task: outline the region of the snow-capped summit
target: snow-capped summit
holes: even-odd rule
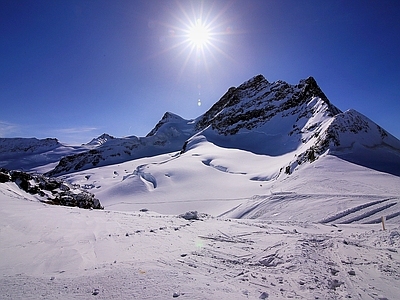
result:
[[[108,134],[104,133],[103,134],[96,138],[92,139],[89,143],[83,145],[91,147],[96,147],[100,146],[105,143],[109,140],[111,139],[115,139],[116,138]]]
[[[166,131],[170,130],[174,128],[176,129],[171,131],[179,131],[182,127],[182,131],[183,130],[182,126],[186,127],[186,130],[190,130],[191,132],[193,131],[193,127],[192,123],[175,114],[170,112],[166,112],[161,119],[156,125],[146,136],[147,137],[153,136],[163,130],[166,135]],[[163,128],[163,127],[167,127],[168,128]]]
[[[146,137],[139,137],[133,136],[121,138],[114,138],[107,135],[103,135],[96,139],[92,140],[91,145],[97,145],[96,147],[88,151],[74,155],[67,156],[61,159],[55,169],[47,173],[47,175],[53,176],[107,165],[119,163],[139,158],[153,156],[180,150],[185,141],[194,134],[194,126],[193,121],[184,119],[177,115],[167,112],[155,127]]]
[[[312,77],[302,80],[296,85],[291,85],[283,81],[269,83],[261,74],[235,88],[230,88],[225,95],[198,120],[196,127],[208,140],[222,147],[235,148],[246,150],[256,153],[276,156],[293,151],[303,144],[307,143],[316,131],[331,118],[341,111],[331,104]]]

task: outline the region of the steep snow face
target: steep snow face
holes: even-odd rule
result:
[[[74,155],[67,156],[61,159],[55,169],[46,174],[50,176],[55,176],[86,169],[119,163],[139,158],[148,157],[171,152],[181,149],[185,141],[194,134],[194,122],[190,120],[186,120],[178,116],[171,113],[166,113],[161,120],[151,132],[145,137],[138,137],[134,136],[122,138],[115,138],[103,135],[90,143],[93,145],[98,144],[98,146],[88,151]]]
[[[171,137],[185,135],[185,136],[194,134],[194,120],[186,120],[179,116],[170,112],[166,112],[162,118],[150,132],[145,136],[148,137],[159,135],[164,135],[168,137]]]
[[[330,139],[331,144],[330,147],[333,150],[344,150],[353,147],[355,143],[371,148],[382,144],[396,149],[400,149],[400,141],[362,114],[352,109],[351,109],[335,116],[332,122],[326,132]]]
[[[320,145],[329,147],[331,153],[346,160],[369,168],[399,176],[400,176],[400,141],[375,123],[360,113],[354,110],[350,110],[337,115],[330,124],[326,131],[321,136]]]

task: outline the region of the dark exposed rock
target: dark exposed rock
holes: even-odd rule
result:
[[[0,183],[3,183],[11,181],[11,177],[6,169],[0,168]]]

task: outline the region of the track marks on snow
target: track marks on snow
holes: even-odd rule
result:
[[[334,222],[340,224],[361,223],[370,224],[377,223],[381,222],[381,216],[385,216],[388,220],[396,217],[400,215],[400,212],[394,212],[388,213],[389,209],[395,206],[398,207],[399,199],[393,198],[388,198],[384,199],[370,202],[347,209],[336,214],[330,217],[324,219],[319,222],[324,223],[330,223]]]
[[[217,281],[237,287],[246,296],[252,299],[259,299],[263,295],[273,299],[293,298],[300,299],[332,299],[355,298],[382,297],[387,296],[385,289],[380,289],[379,285],[372,286],[370,291],[363,290],[362,276],[372,277],[377,272],[382,276],[397,277],[396,272],[400,270],[399,263],[388,265],[384,258],[390,257],[393,262],[398,253],[394,248],[399,242],[397,231],[379,233],[376,238],[384,244],[369,245],[365,243],[371,235],[375,235],[374,230],[359,234],[346,233],[346,228],[321,225],[307,225],[299,223],[286,223],[286,225],[273,223],[253,222],[243,220],[232,222],[231,227],[240,227],[242,231],[242,235],[234,234],[222,223],[219,230],[211,232],[207,235],[199,236],[203,242],[198,249],[177,259],[178,264],[176,268],[190,274],[201,274],[209,277],[211,282]],[[370,251],[376,251],[380,255],[375,261],[370,261]],[[388,240],[387,236],[392,237],[393,242]]]

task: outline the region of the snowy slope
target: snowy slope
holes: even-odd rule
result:
[[[161,213],[170,214],[178,214],[186,210],[196,210],[216,215],[224,214],[229,217],[240,218],[259,218],[271,220],[288,220],[321,222],[335,215],[350,209],[355,210],[352,215],[355,223],[364,223],[379,220],[381,216],[392,216],[388,222],[396,223],[400,222],[399,211],[400,177],[354,164],[330,154],[324,154],[317,161],[303,163],[291,174],[287,174],[282,170],[294,158],[292,153],[277,157],[258,155],[247,151],[218,147],[199,136],[187,145],[186,153],[177,152],[74,173],[63,176],[65,180],[87,188],[98,197],[106,209],[129,211],[135,211],[145,208]],[[380,202],[375,206],[368,207],[371,212],[374,208],[374,213],[367,213],[365,209],[355,209],[359,206],[374,202]],[[335,222],[347,222],[344,215]]]
[[[0,185],[0,192],[0,254],[0,293],[2,299],[121,299],[282,299],[290,298],[303,299],[396,299],[400,293],[400,258],[398,250],[400,246],[400,226],[388,224],[385,232],[380,225],[328,225],[289,221],[235,220],[205,216],[198,221],[191,221],[176,217],[147,212],[127,212],[103,211],[51,206],[23,198],[13,185]]]
[[[341,114],[337,114],[324,135],[330,136],[330,153],[348,161],[370,168],[395,175],[400,177],[400,141],[371,120],[365,116],[354,110],[349,110]]]

